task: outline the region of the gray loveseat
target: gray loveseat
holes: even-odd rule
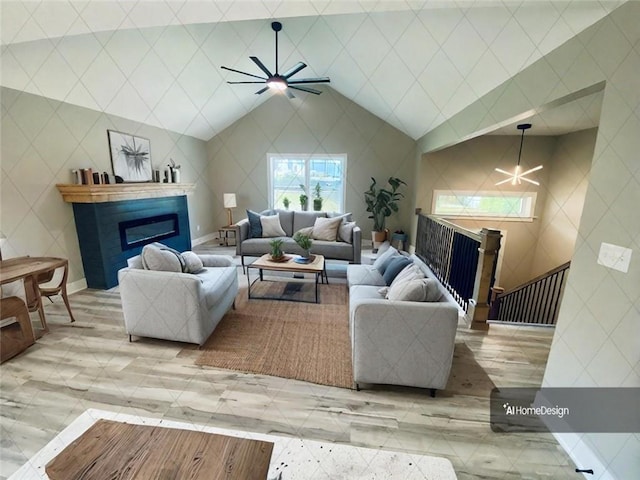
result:
[[[435,396],[435,391],[446,387],[452,363],[456,331],[460,309],[451,296],[435,278],[430,269],[414,254],[410,258],[426,277],[436,281],[428,282],[432,301],[389,300],[380,291],[386,284],[382,274],[374,265],[348,265],[347,275],[349,290],[349,314],[354,382],[359,390],[359,383],[403,385],[431,389],[431,395]]]
[[[295,233],[304,228],[312,227],[318,217],[330,217],[344,216],[345,214],[326,212],[306,211],[264,210],[260,215],[273,215],[277,213],[280,220],[280,224],[287,236],[281,237],[284,241],[282,248],[285,253],[301,255],[305,253],[292,238]],[[313,240],[311,253],[323,255],[327,259],[342,260],[357,264],[361,262],[361,250],[362,236],[360,227],[356,226],[352,229],[351,242],[339,241]],[[236,254],[241,257],[243,269],[245,264],[243,259],[247,256],[258,257],[271,252],[269,242],[274,238],[251,238],[249,220],[244,219],[236,223]],[[351,221],[350,214],[346,214],[345,221]]]
[[[204,267],[197,273],[184,273],[172,271],[160,271],[144,269],[140,254],[128,260],[128,267],[119,270],[118,275],[126,331],[129,336],[134,335],[203,345],[225,314],[234,304],[238,289],[237,267],[233,265],[233,257],[220,255],[198,255]]]

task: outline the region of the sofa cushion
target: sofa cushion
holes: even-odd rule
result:
[[[203,262],[199,256],[195,253],[191,251],[186,251],[181,254],[183,259],[185,263],[184,272],[187,273],[197,273],[201,271],[204,267]]]
[[[299,233],[299,234],[311,237],[312,235],[313,230],[313,226],[309,227],[306,227],[296,231],[292,237]]]
[[[284,210],[277,209],[276,211],[280,218],[280,222],[281,226],[284,231],[286,236],[292,237],[294,233],[293,226],[294,211]]]
[[[184,260],[178,251],[159,243],[153,243],[144,246],[141,253],[142,264],[144,269],[157,271],[184,272]]]
[[[327,212],[326,214],[328,218],[341,218],[343,222],[344,223],[353,221],[352,220],[352,213],[350,212],[346,213],[334,212]]]
[[[247,216],[249,223],[249,238],[262,238],[262,226],[260,218],[262,216],[258,213],[247,209]]]
[[[393,247],[389,246],[383,253],[378,255],[373,265],[380,273],[382,275],[387,267],[389,262],[392,258],[400,255],[398,251]]]
[[[314,225],[316,218],[321,217],[326,217],[326,213],[321,212],[294,211],[293,227],[293,231],[296,232],[301,229],[307,227],[311,227]]]
[[[338,236],[337,240],[340,241],[345,242],[350,244],[353,243],[353,230],[356,226],[356,222],[343,222],[338,226]]]
[[[237,269],[234,267],[214,267],[203,269],[197,276],[200,280],[202,284],[202,290],[204,293],[205,301],[208,309],[214,308],[221,300],[225,295],[230,286],[234,285],[234,276],[237,276]]]
[[[348,265],[347,270],[347,278],[349,287],[356,285],[367,285],[376,287],[376,292],[381,287],[386,285],[382,276],[376,268],[371,265],[354,264],[352,265]]]
[[[286,236],[286,234],[282,227],[280,223],[280,216],[277,214],[270,216],[261,216],[260,220],[262,227],[262,238],[268,238]]]
[[[383,300],[384,298],[378,291],[379,287],[367,285],[357,285],[350,288],[349,295],[349,302],[354,303],[358,300],[363,300],[374,299]]]
[[[322,240],[335,242],[337,238],[338,228],[342,221],[342,217],[328,218],[319,217],[315,219],[311,237],[317,240]]]
[[[271,249],[269,243],[274,238],[251,238],[242,242],[242,255],[261,256],[264,254],[269,253]],[[283,247],[283,251],[286,253],[291,253]],[[289,237],[283,237],[283,241],[284,240]]]
[[[383,278],[386,285],[391,285],[391,284],[395,278],[406,266],[411,264],[411,260],[409,258],[402,256],[397,256],[392,259],[389,263],[383,274]]]
[[[343,242],[336,242],[320,240],[314,240],[310,251],[314,254],[320,254],[328,258],[336,260],[343,260],[347,261],[352,259],[353,255],[353,246]]]

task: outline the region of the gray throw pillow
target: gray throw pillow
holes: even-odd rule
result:
[[[198,255],[191,251],[186,251],[181,254],[185,262],[185,266],[184,273],[197,273],[204,269],[203,263],[201,259]]]
[[[373,266],[379,271],[381,275],[383,274],[391,257],[400,256],[399,252],[395,248],[390,246],[382,254],[378,254],[377,258],[374,263]]]
[[[430,291],[434,286],[429,284],[435,282],[433,279],[421,278],[398,283],[391,286],[387,294],[387,298],[390,300],[401,301],[412,301],[417,302],[434,301],[432,295],[430,298]]]
[[[316,219],[313,227],[312,234],[312,238],[318,240],[332,241],[336,241],[338,232],[338,228],[342,222],[342,219],[340,217],[332,218],[323,218],[321,217]]]
[[[393,258],[389,263],[383,274],[383,278],[387,286],[391,285],[396,276],[408,265],[412,263],[410,259],[406,257],[400,255]]]
[[[144,246],[141,253],[142,264],[145,269],[157,271],[184,272],[184,261],[180,253],[172,249],[161,244],[154,243]]]
[[[338,229],[338,240],[344,242],[349,243],[353,243],[353,231],[356,226],[356,222],[343,222]]]

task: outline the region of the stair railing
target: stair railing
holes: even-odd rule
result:
[[[486,329],[491,291],[494,281],[501,235],[499,230],[483,229],[479,232],[473,232],[436,216],[419,214],[418,222],[415,254],[428,265],[442,284],[471,319],[471,329]]]
[[[567,262],[507,292],[503,292],[501,288],[494,288],[489,317],[490,322],[500,322],[521,324],[554,326],[556,322],[563,293],[571,262]]]

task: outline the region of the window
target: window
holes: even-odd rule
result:
[[[316,185],[320,185],[321,195],[323,199],[322,210],[329,211],[344,212],[344,207],[346,168],[346,154],[331,155],[327,154],[268,154],[269,174],[269,203],[271,208],[285,209],[284,201],[286,197],[290,201],[289,210],[301,210],[299,197],[303,193],[301,185],[305,187],[308,197],[308,210],[313,210],[313,201]]]
[[[465,217],[488,218],[515,219],[529,222],[533,219],[536,197],[536,192],[511,192],[489,191],[480,192],[468,191],[434,190],[432,210],[434,214],[449,217]]]

